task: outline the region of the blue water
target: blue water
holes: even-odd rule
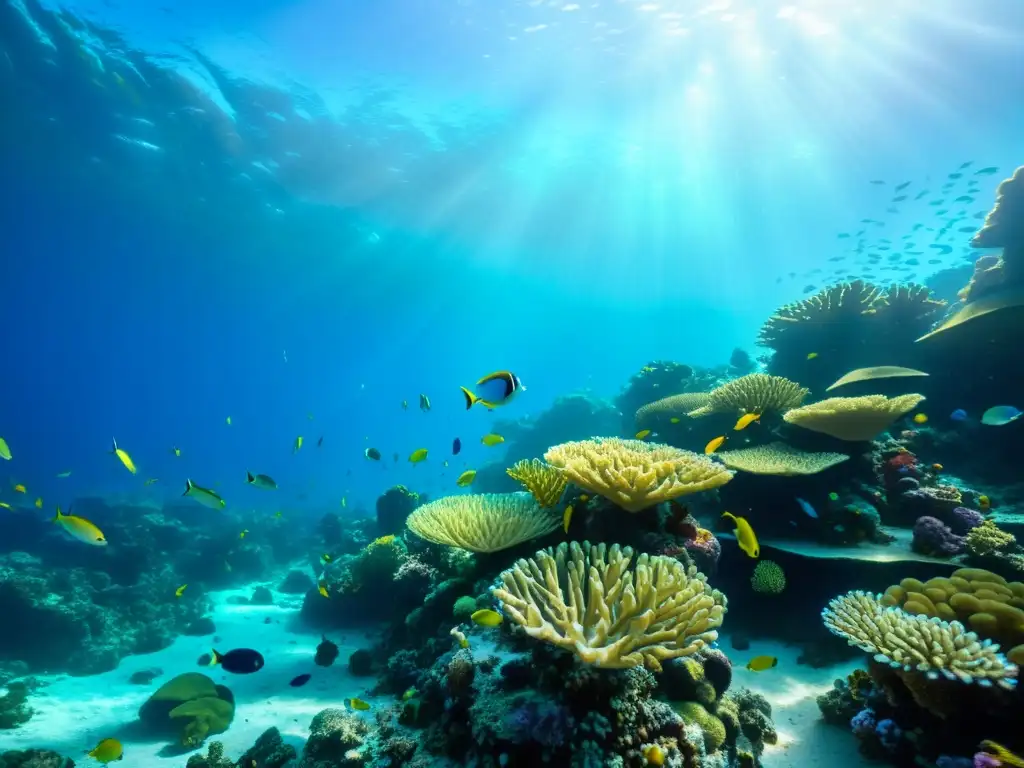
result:
[[[78,52],[30,41],[25,20],[5,6],[0,35],[0,176],[3,180],[0,431],[19,460],[10,477],[51,506],[87,493],[179,494],[187,477],[219,489],[232,507],[270,503],[243,483],[245,469],[272,474],[282,487],[274,505],[300,509],[366,505],[396,481],[433,494],[452,487],[456,469],[440,474],[453,437],[461,437],[468,467],[494,455],[478,441],[501,418],[537,414],[561,394],[582,390],[611,398],[634,371],[653,358],[719,365],[737,345],[755,353],[755,332],[772,309],[832,280],[812,272],[845,246],[836,238],[888,204],[871,179],[937,185],[964,160],[1008,171],[1019,158],[1024,99],[1024,6],[1008,2],[794,2],[792,12],[754,1],[709,3],[706,12],[653,3],[376,2],[119,3],[111,0],[68,6],[103,30],[119,30],[127,50],[83,32]],[[516,371],[529,390],[503,413],[465,412],[459,387],[499,367]],[[173,87],[146,88],[125,61],[133,55],[183,73]],[[964,235],[949,259],[889,279],[918,279],[972,261]],[[885,218],[894,239],[929,214],[924,201]],[[108,453],[113,436],[140,466],[134,478]],[[975,208],[989,209],[1001,173],[982,179]],[[422,446],[432,459],[415,468],[403,459]],[[54,25],[50,9],[28,4],[28,15]],[[385,454],[382,465],[363,460],[370,445]],[[430,414],[416,408],[420,392],[432,397]]]

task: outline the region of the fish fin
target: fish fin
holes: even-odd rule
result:
[[[186,491],[181,495],[185,496],[188,495],[191,490],[193,489],[194,485],[190,479],[186,479]]]
[[[778,659],[777,657],[773,657],[772,664],[771,666],[774,668],[775,667],[778,665]]]
[[[117,443],[116,442],[116,438],[112,438],[112,442],[113,446],[111,453],[116,454],[118,449]]]
[[[212,666],[219,664],[222,660],[222,655],[215,649],[211,649],[212,653],[211,658],[209,665]]]
[[[736,516],[729,512],[723,512],[721,517],[725,517],[731,519],[734,521],[736,520]]]
[[[466,409],[469,410],[478,399],[471,391],[464,387],[459,387],[464,395],[466,402]]]
[[[249,484],[253,484],[255,480],[255,478],[252,473],[247,470],[246,475],[247,473],[247,481]]]

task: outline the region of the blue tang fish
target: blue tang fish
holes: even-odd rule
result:
[[[957,422],[962,422],[967,420],[968,416],[967,412],[963,409],[955,409],[950,415],[950,420]]]
[[[805,514],[814,519],[818,519],[818,514],[814,507],[810,503],[803,499],[795,496],[795,499]]]
[[[1023,413],[1014,406],[1001,405],[990,408],[984,412],[981,420],[983,424],[993,426],[1000,426],[1005,425],[1019,418]]]

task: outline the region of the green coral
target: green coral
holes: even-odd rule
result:
[[[28,705],[29,687],[23,682],[12,682],[7,685],[7,693],[0,697],[0,729],[12,729],[27,722],[32,716],[34,712]]]
[[[783,569],[776,562],[769,560],[761,560],[755,568],[751,578],[751,584],[754,591],[763,594],[780,594],[786,588],[786,579]]]
[[[139,719],[149,729],[175,739],[181,747],[196,747],[208,736],[226,731],[232,721],[234,713],[234,699],[230,690],[214,683],[212,679],[200,673],[185,673],[170,680],[153,693],[139,710]]]
[[[469,621],[471,616],[477,609],[477,602],[476,598],[468,596],[464,596],[457,599],[453,607],[453,617],[458,622],[464,622]]]
[[[712,753],[718,750],[726,741],[726,730],[725,726],[720,718],[712,714],[700,703],[688,701],[674,704],[675,710],[685,722],[699,725],[704,736],[705,748],[708,753]]]
[[[186,764],[186,768],[233,768],[235,763],[224,756],[224,748],[222,742],[214,741],[209,744],[206,755],[198,754],[190,756]]]
[[[185,746],[195,746],[201,744],[207,735],[225,732],[233,719],[234,707],[232,703],[216,697],[205,697],[184,702],[170,712],[169,718],[181,720],[181,743]]]
[[[968,533],[966,541],[966,547],[968,554],[976,556],[984,556],[1011,550],[1016,546],[1016,540],[1013,535],[1001,529],[992,520],[985,520]]]
[[[344,571],[340,577],[337,591],[344,593],[358,593],[362,588],[377,589],[382,584],[392,581],[399,568],[408,556],[407,548],[402,538],[389,534],[376,539],[346,563]]]

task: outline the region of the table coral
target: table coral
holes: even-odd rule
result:
[[[880,395],[873,395],[858,397],[840,397],[830,398],[787,411],[784,415],[784,420],[791,424],[847,441],[868,441],[887,429],[899,418],[918,406],[925,398],[917,393],[890,398]]]
[[[449,496],[428,503],[411,514],[406,522],[412,532],[428,541],[470,551],[487,553],[503,550],[554,531],[560,524],[560,517],[541,508],[531,494],[525,493],[507,494],[484,494]]]
[[[755,413],[762,415],[773,412],[782,412],[799,406],[810,390],[786,378],[759,373],[754,373],[734,379],[716,388],[709,393],[707,404],[689,412],[688,416],[696,418],[718,413],[738,416],[748,413]]]
[[[567,483],[565,475],[556,468],[547,465],[537,459],[518,461],[510,468],[505,471],[511,477],[520,482],[527,491],[531,493],[541,507],[546,509],[554,507],[559,503]]]
[[[787,476],[812,475],[826,470],[849,459],[848,454],[825,452],[810,452],[799,450],[781,442],[774,442],[769,444],[734,450],[717,452],[717,456],[728,468],[753,474]]]

